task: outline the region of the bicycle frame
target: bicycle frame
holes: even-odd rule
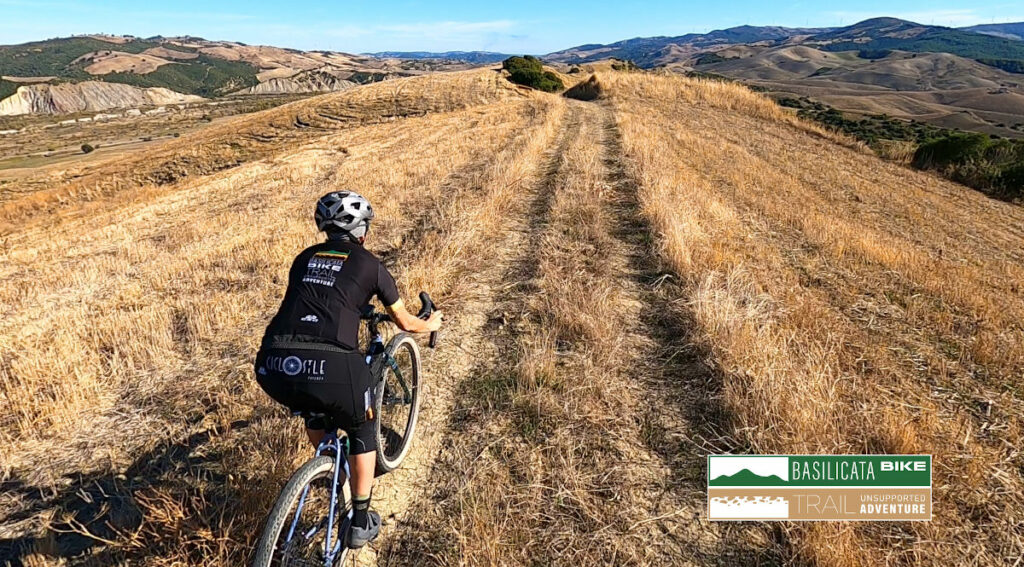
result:
[[[382,322],[391,321],[390,317],[384,314],[371,311],[363,316],[366,320],[370,338],[366,355],[367,363],[371,364],[373,359],[377,357],[383,357],[383,362],[392,369],[403,391],[401,403],[408,404],[412,402],[412,394],[396,361],[386,349],[378,325]]]
[[[336,519],[337,505],[337,498],[339,486],[339,477],[343,469],[345,476],[343,481],[347,481],[351,474],[348,463],[348,438],[340,439],[335,430],[326,434],[316,450],[314,458],[322,455],[329,451],[334,450],[335,464],[327,522],[327,531],[325,535],[325,550],[331,550],[325,553],[325,567],[331,567],[335,558],[342,550],[343,543],[341,536],[332,546],[332,536]],[[310,489],[308,484],[304,489],[299,502],[285,542],[286,547],[292,540],[307,497]],[[353,510],[349,510],[344,521],[351,521]],[[316,528],[313,528],[306,537],[312,535]]]
[[[385,358],[384,362],[392,369],[403,391],[403,396],[400,403],[409,404],[412,402],[412,394],[404,378],[396,360],[388,353],[382,354]],[[383,404],[386,400],[382,400]]]

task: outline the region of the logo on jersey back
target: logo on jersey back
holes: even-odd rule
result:
[[[310,259],[307,265],[307,272],[302,281],[305,283],[309,283],[328,286],[334,286],[338,272],[339,272],[349,256],[349,252],[345,251],[338,251],[328,250],[315,253]]]
[[[308,314],[300,319],[300,321],[304,322],[308,322],[315,323],[319,322],[319,318],[316,315],[312,314]]]
[[[271,355],[267,357],[264,363],[263,371],[279,372],[291,377],[302,375],[308,381],[324,381],[326,376],[326,359],[308,358],[303,358],[298,356],[292,355],[284,357]]]

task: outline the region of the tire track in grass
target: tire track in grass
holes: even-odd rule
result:
[[[464,424],[474,420],[478,411],[473,399],[496,384],[495,376],[508,375],[507,354],[516,350],[517,321],[521,319],[524,295],[534,291],[536,237],[546,223],[564,153],[579,134],[581,114],[578,107],[570,107],[560,130],[543,157],[543,167],[536,171],[529,187],[524,187],[504,211],[503,234],[490,250],[488,267],[478,275],[479,283],[459,311],[459,320],[450,325],[442,339],[444,350],[455,357],[441,362],[452,375],[452,406],[445,423],[437,421],[438,434],[449,441],[439,446],[426,480],[408,514],[407,523],[384,540],[379,564],[402,565],[431,556],[437,557],[436,548],[450,544],[444,525],[435,524],[424,530],[425,515],[446,505],[451,499],[451,462],[466,448],[460,443]]]
[[[684,296],[672,275],[661,267],[653,229],[641,213],[637,183],[629,174],[615,117],[610,107],[601,107],[603,157],[612,193],[609,210],[617,219],[612,232],[619,241],[626,287],[631,303],[643,307],[632,315],[630,330],[640,348],[634,351],[632,375],[639,389],[638,408],[642,442],[666,470],[650,495],[652,524],[655,539],[666,555],[691,562],[766,565],[782,563],[774,535],[744,524],[710,524],[705,517],[706,494],[706,455],[736,451],[736,442],[727,435],[726,411],[721,404],[721,374],[706,362],[711,356],[697,346],[689,331],[694,326],[679,299]]]
[[[487,311],[480,306],[489,304],[494,289],[498,288],[510,260],[502,251],[514,246],[523,228],[507,219],[511,211],[521,208],[520,197],[537,173],[542,153],[554,140],[564,138],[567,126],[562,116],[563,102],[556,100],[547,102],[546,114],[534,116],[535,131],[500,151],[491,164],[477,178],[481,183],[480,189],[441,206],[436,216],[437,224],[415,241],[417,246],[398,258],[397,275],[407,297],[420,289],[428,289],[449,316],[437,351],[421,348],[425,378],[422,405],[412,450],[399,469],[379,479],[374,491],[374,506],[384,519],[381,539],[353,556],[352,564],[367,565],[387,561],[387,554],[380,558],[378,551],[414,520],[408,509],[429,488],[431,467],[438,453],[443,450],[444,426],[457,403],[455,395],[456,385],[466,378],[478,352],[485,350]]]

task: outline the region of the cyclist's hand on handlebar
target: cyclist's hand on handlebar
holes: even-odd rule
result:
[[[428,320],[423,320],[408,312],[401,300],[386,308],[387,310],[398,327],[404,331],[418,333],[431,332],[440,326],[440,316],[436,315],[432,315]],[[431,325],[437,326],[431,329]]]
[[[436,332],[441,328],[443,320],[443,311],[435,310],[425,322],[430,332]]]

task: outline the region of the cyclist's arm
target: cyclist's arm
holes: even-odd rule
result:
[[[436,331],[440,328],[443,317],[442,311],[434,311],[428,320],[423,320],[410,313],[404,305],[403,301],[400,299],[386,308],[396,325],[404,331],[418,333],[422,333]]]

